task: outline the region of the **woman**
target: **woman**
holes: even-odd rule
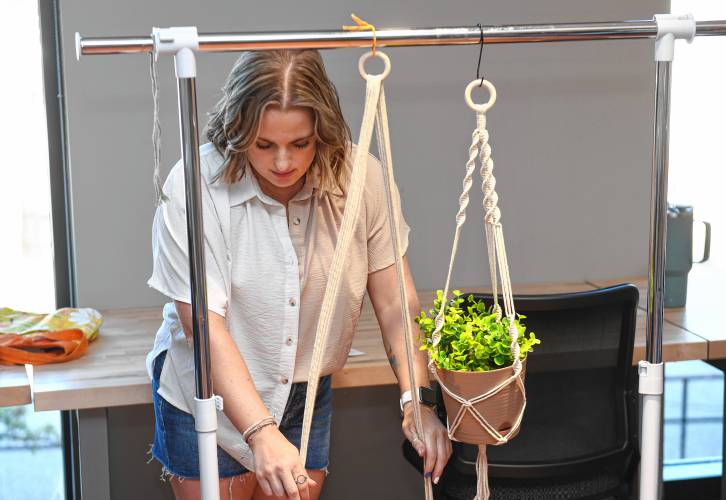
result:
[[[306,463],[298,457],[307,380],[319,314],[343,212],[354,150],[336,93],[317,51],[276,50],[244,53],[234,65],[207,128],[208,143],[200,148],[210,343],[214,392],[224,399],[224,413],[219,413],[218,454],[221,491],[239,499],[297,498],[318,499],[327,472],[331,411],[331,375],[345,364],[366,289],[370,295],[382,332],[383,340],[402,393],[409,389],[407,365],[395,361],[405,359],[405,344],[380,162],[369,154],[363,202],[339,292],[322,366]],[[164,307],[164,319],[147,362],[152,381],[156,427],[152,453],[171,477],[176,499],[199,497],[199,469],[193,413],[194,383],[183,169],[180,161],[172,170],[163,187],[168,199],[156,211],[153,233],[154,270],[148,284],[174,300]],[[438,480],[451,453],[451,443],[433,410],[422,407],[424,436],[416,436],[411,403],[404,406],[403,432],[425,460],[425,472]],[[410,311],[420,310],[412,278],[405,262]],[[428,386],[425,357],[416,352],[418,385]],[[404,251],[408,241],[408,225],[399,220]]]

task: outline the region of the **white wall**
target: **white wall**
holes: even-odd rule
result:
[[[643,274],[646,270],[653,106],[652,41],[626,41],[486,46],[482,71],[498,87],[499,99],[488,120],[513,281],[518,282],[564,281]],[[647,18],[666,9],[664,0],[601,2],[581,0],[484,2],[350,2],[224,3],[224,8],[187,0],[171,2],[64,0],[61,4],[78,269],[79,304],[104,308],[162,304],[163,298],[145,285],[151,269],[150,234],[153,207],[151,126],[152,110],[147,56],[137,55],[74,58],[73,34],[76,30],[87,36],[148,34],[153,26],[196,24],[201,32],[232,31],[331,29],[349,22],[350,11],[384,27],[617,20]],[[475,117],[462,99],[464,87],[475,75],[478,46],[387,49],[394,68],[386,84],[395,169],[412,238],[409,254],[418,288],[442,287],[460,186]],[[362,112],[364,86],[356,68],[361,50],[325,51],[324,55],[329,72],[339,91],[346,116],[356,137]],[[487,283],[479,196],[474,194],[462,243],[454,285],[459,287]],[[172,61],[164,58],[160,64],[164,175],[180,155]],[[236,55],[203,55],[199,57],[199,110],[202,124]]]

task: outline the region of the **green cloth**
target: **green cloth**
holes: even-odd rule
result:
[[[13,333],[22,335],[39,332],[58,331],[72,329],[77,329],[81,330],[90,343],[98,336],[99,329],[103,321],[102,315],[93,308],[62,308],[52,313],[47,314],[18,311],[10,308],[0,308],[0,333]]]

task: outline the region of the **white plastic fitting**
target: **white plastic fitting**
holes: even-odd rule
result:
[[[195,428],[197,432],[213,432],[217,430],[218,426],[217,417],[218,403],[217,399],[222,399],[217,396],[203,400],[195,398]]]
[[[195,398],[195,412],[194,416],[198,447],[200,475],[200,498],[204,500],[219,500],[220,498],[217,450],[217,413],[221,400],[219,396],[212,395],[209,399],[201,399]],[[185,50],[192,51],[187,48]]]
[[[663,394],[664,388],[664,363],[652,364],[641,359],[638,364],[639,386],[639,394],[644,395],[659,395]]]
[[[655,61],[672,61],[674,56],[674,47],[676,39],[684,39],[690,44],[696,36],[696,23],[692,14],[679,15],[675,14],[657,14],[653,17],[657,25],[657,32],[655,46]]]
[[[75,32],[75,36],[74,41],[75,39],[75,45],[76,57],[77,61],[80,60],[81,52],[81,36],[79,32]]]
[[[194,53],[199,47],[199,40],[197,28],[193,26],[181,27],[160,28],[154,27],[152,31],[152,37],[154,45],[154,57],[158,59],[158,54],[174,54],[177,78],[192,78],[196,77],[196,63]]]

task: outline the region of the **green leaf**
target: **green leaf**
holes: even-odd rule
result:
[[[504,355],[500,354],[498,354],[498,355],[494,357],[494,361],[498,366],[502,366],[506,363],[508,362],[508,357]]]

